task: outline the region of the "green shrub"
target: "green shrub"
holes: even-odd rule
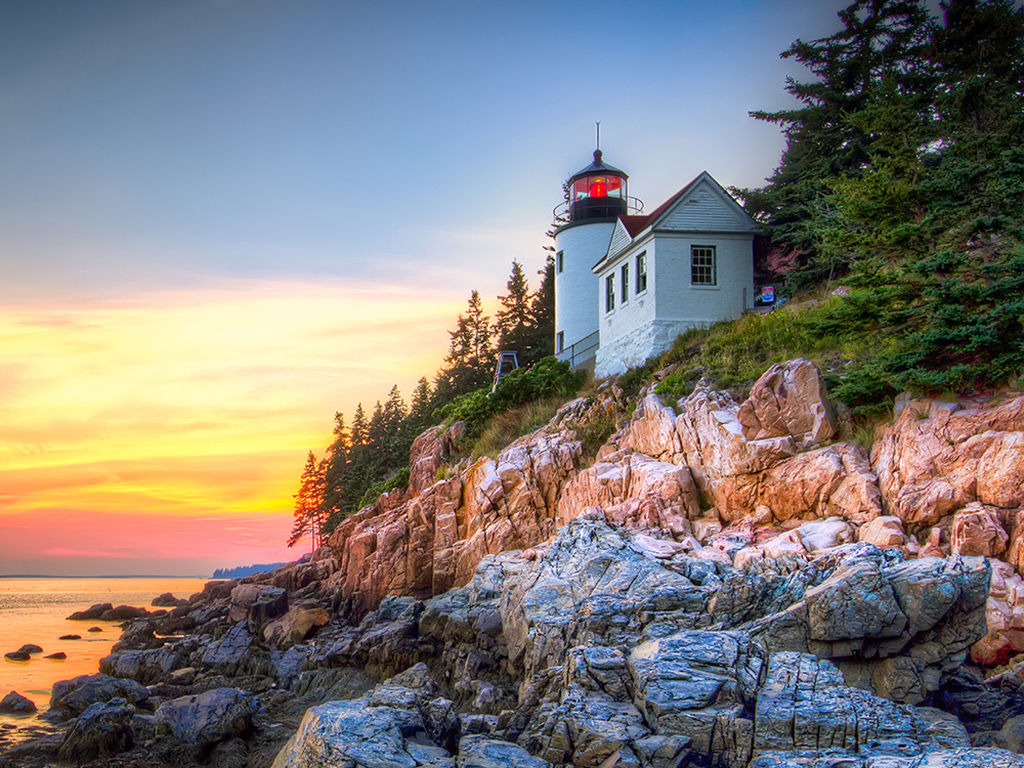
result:
[[[634,397],[638,395],[640,390],[652,374],[660,368],[661,356],[655,356],[649,358],[641,365],[631,369],[619,377],[618,382],[619,386],[627,397]]]
[[[407,466],[398,470],[395,474],[388,478],[375,482],[366,490],[361,499],[358,506],[360,509],[366,506],[374,504],[382,494],[387,493],[398,488],[405,488],[408,486],[410,474],[410,468]]]
[[[484,388],[457,397],[440,409],[439,414],[447,424],[462,419],[466,424],[465,438],[471,439],[480,435],[490,417],[526,403],[548,398],[568,398],[576,393],[584,381],[584,373],[571,371],[567,363],[558,361],[553,357],[546,357],[529,368],[519,368],[507,375],[493,392]]]
[[[616,421],[613,416],[605,411],[593,415],[575,427],[577,437],[583,445],[584,453],[588,458],[593,459],[601,447],[616,430]]]

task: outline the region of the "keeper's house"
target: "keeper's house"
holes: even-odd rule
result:
[[[651,213],[643,216],[641,202],[627,195],[627,174],[604,163],[599,149],[592,164],[569,177],[569,200],[556,208],[555,307],[555,355],[576,367],[593,367],[599,377],[618,374],[667,349],[678,335],[688,329],[735,318],[754,306],[753,239],[759,228],[734,199],[705,171]]]

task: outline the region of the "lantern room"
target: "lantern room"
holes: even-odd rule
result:
[[[622,171],[603,163],[601,150],[594,150],[594,161],[590,165],[574,174],[569,181],[569,221],[600,218],[614,218],[627,213],[627,175]]]

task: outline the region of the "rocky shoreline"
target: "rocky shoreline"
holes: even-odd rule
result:
[[[810,362],[794,361],[769,369],[742,403],[702,385],[673,408],[649,392],[590,461],[578,436],[595,417],[626,414],[632,406],[613,386],[563,407],[549,425],[510,444],[496,459],[460,460],[454,448],[459,427],[428,429],[412,447],[410,484],[343,522],[323,551],[270,573],[216,583],[161,613],[133,617],[97,674],[55,684],[51,703],[52,733],[6,749],[0,767],[46,765],[311,768],[315,766],[576,766],[580,768],[883,768],[1024,766],[1024,664],[1014,664],[1024,637],[1024,396],[1006,395],[984,403],[902,399],[892,423],[878,427],[870,453],[854,442]]]

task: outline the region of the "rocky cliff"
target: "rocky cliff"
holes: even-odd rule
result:
[[[598,396],[567,403],[547,426],[516,441],[495,458],[459,459],[458,426],[428,430],[413,444],[410,484],[345,521],[317,556],[265,575],[211,584],[186,604],[133,621],[99,675],[67,682],[54,691],[53,711],[67,721],[37,753],[105,765],[472,766],[855,768],[1024,765],[1024,666],[1011,663],[1024,644],[1024,396],[1005,395],[982,403],[900,399],[892,423],[879,426],[870,452],[851,440],[812,363],[793,361],[767,370],[742,403],[703,384],[681,402],[669,405],[650,392],[633,404],[610,384]],[[621,426],[592,458],[579,439],[594,419],[621,416]]]

